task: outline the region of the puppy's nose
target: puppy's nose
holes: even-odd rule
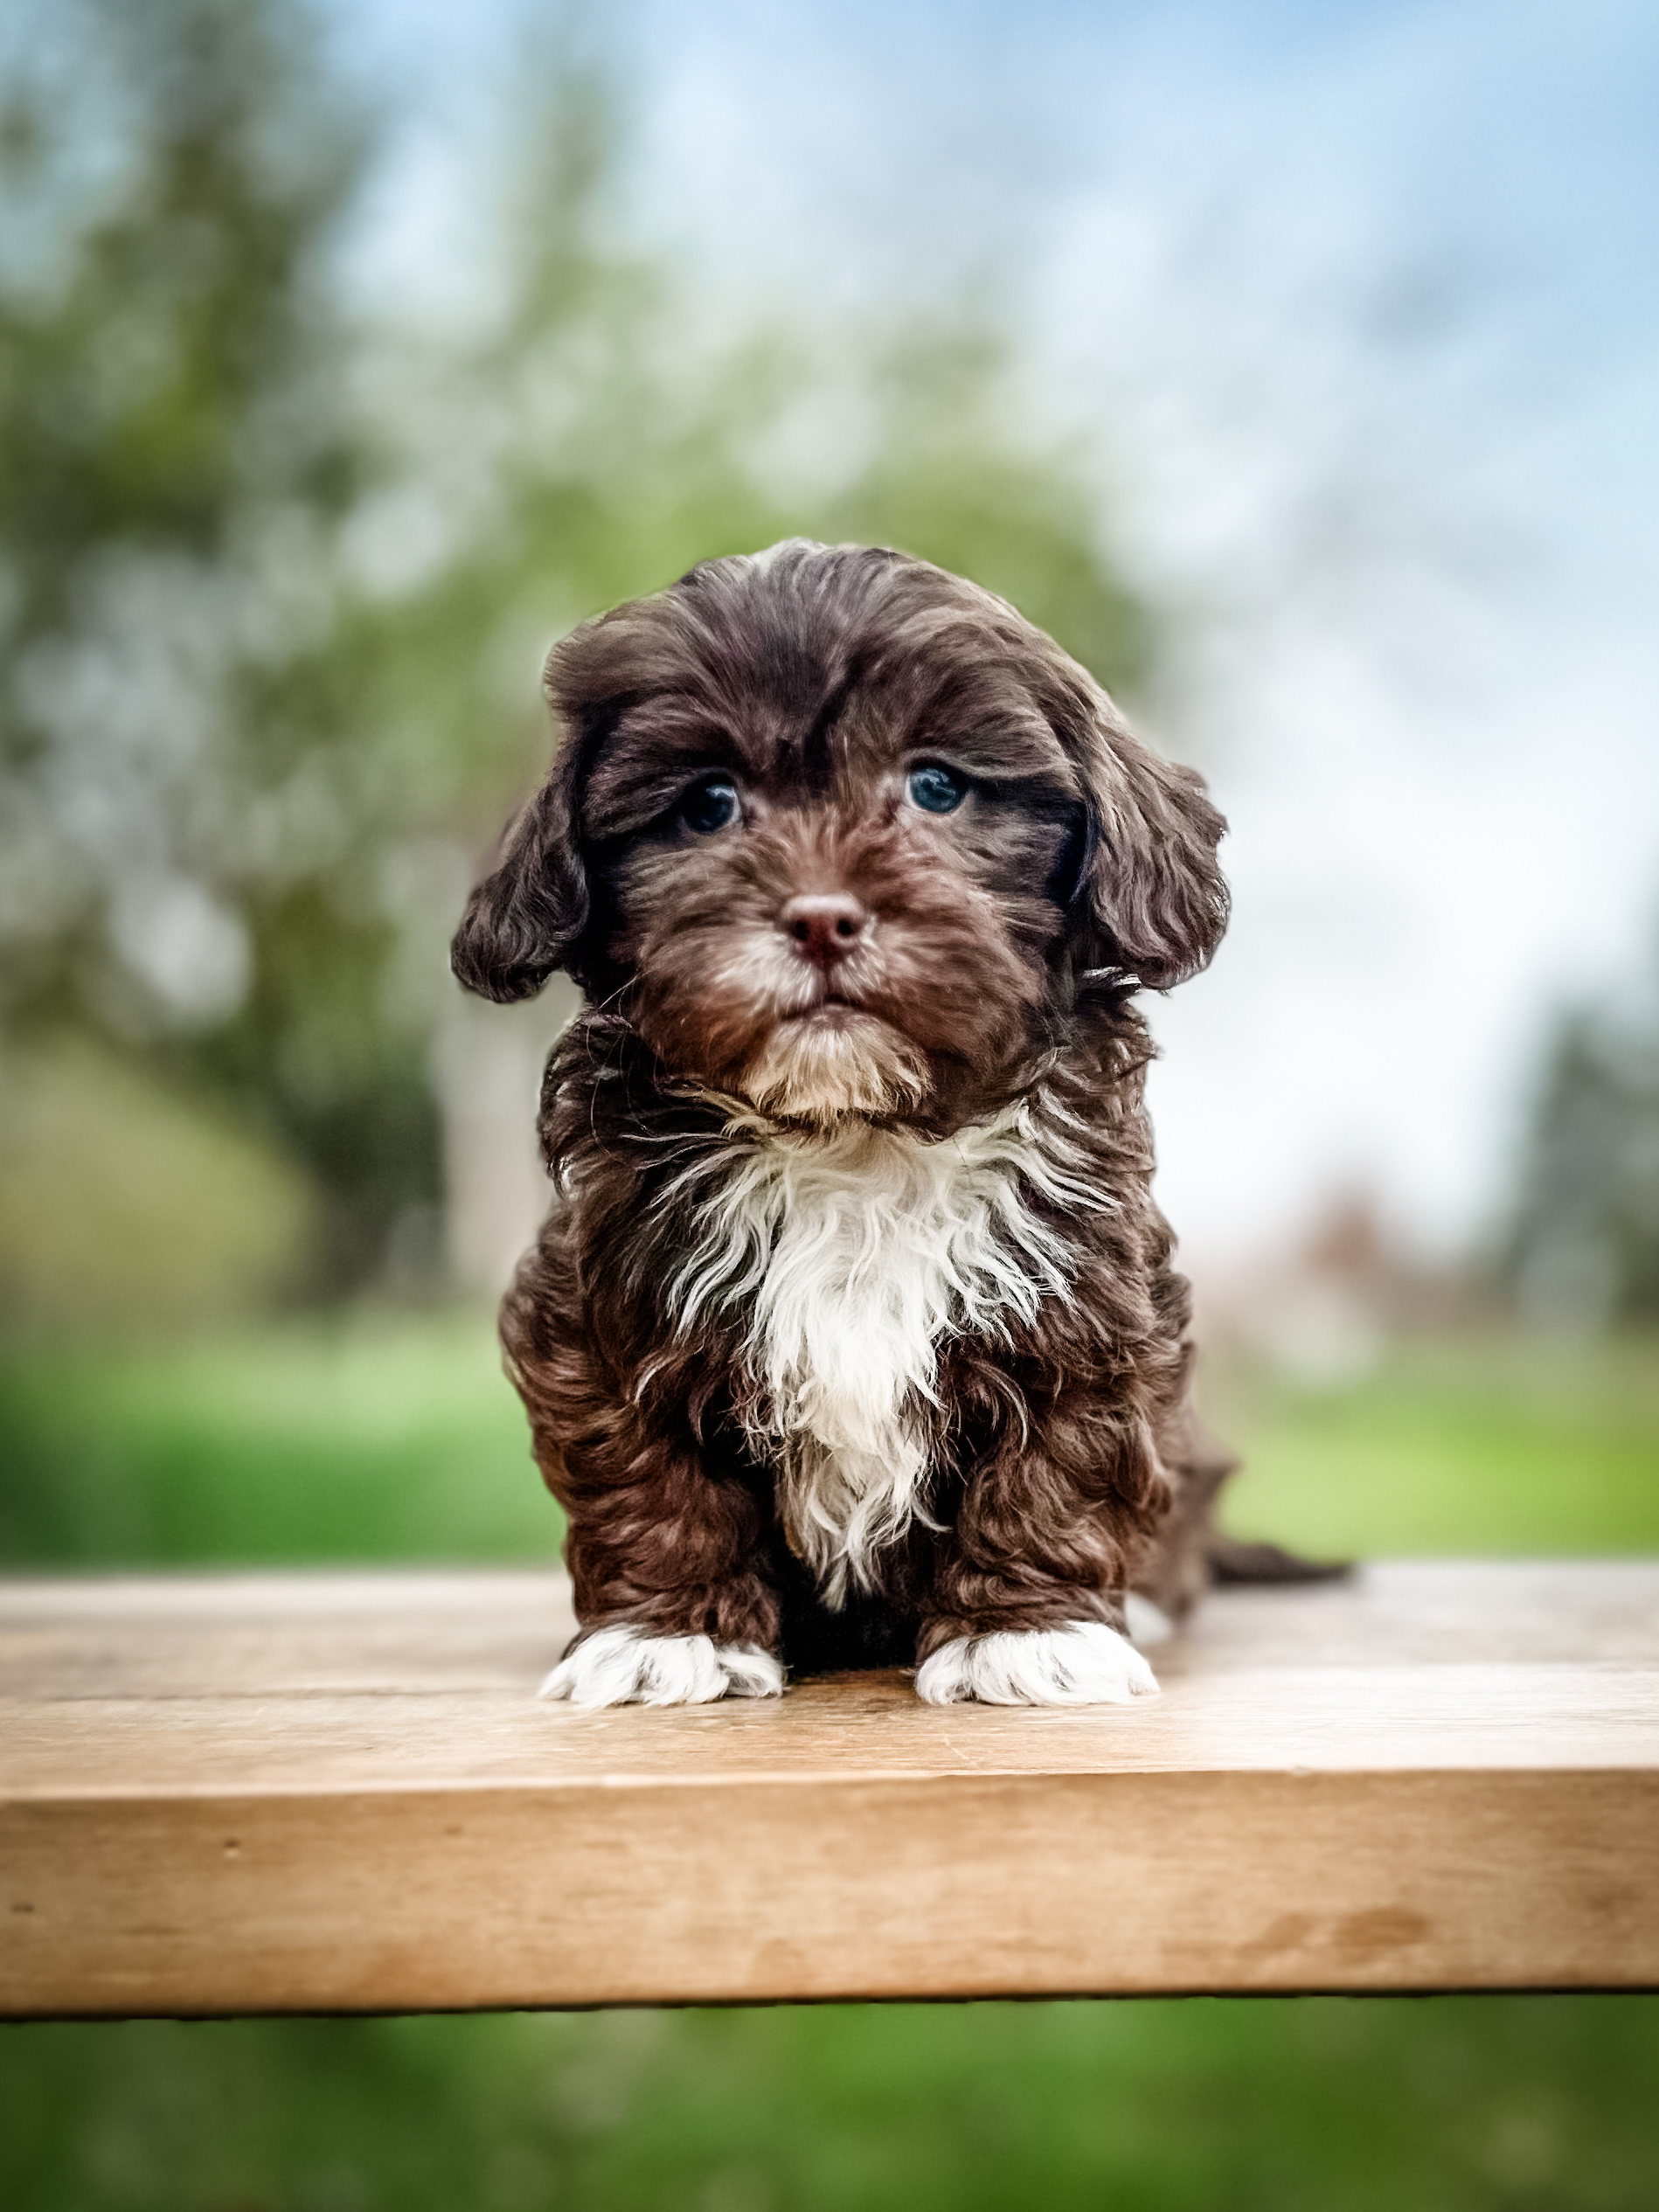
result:
[[[830,967],[855,951],[867,932],[871,917],[857,899],[846,893],[802,895],[788,900],[780,911],[780,926],[802,959]]]

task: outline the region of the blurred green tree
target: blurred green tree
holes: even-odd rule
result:
[[[67,0],[0,52],[0,142],[13,211],[0,258],[0,936],[10,1034],[72,1023],[233,1110],[303,1164],[323,1194],[313,1287],[351,1289],[428,1238],[442,1168],[431,1043],[451,994],[442,947],[472,867],[546,756],[537,673],[553,637],[589,613],[669,581],[699,558],[797,534],[894,542],[1003,590],[1114,685],[1143,679],[1155,641],[1145,608],[1109,558],[1081,457],[1027,433],[1017,357],[994,323],[948,315],[830,347],[791,329],[711,331],[673,267],[618,243],[628,151],[619,67],[562,19],[536,61],[480,225],[493,278],[483,308],[435,316],[371,305],[338,254],[375,160],[375,124],[341,94],[305,0]]]
[[[0,687],[0,939],[5,954],[4,1020],[11,1039],[74,1023],[197,1085],[210,1085],[333,1185],[327,1272],[350,1271],[364,1242],[363,1163],[391,1151],[393,1180],[431,1174],[434,1149],[417,1043],[396,1036],[374,1002],[389,926],[351,882],[363,856],[350,800],[355,773],[337,687],[316,682],[337,620],[334,537],[364,482],[370,454],[345,403],[346,330],[326,261],[363,170],[370,136],[321,68],[315,23],[298,0],[73,0],[27,10],[7,38],[0,124],[8,214],[0,272],[0,559],[5,618]],[[308,1049],[320,1018],[330,1023],[324,1050]]]

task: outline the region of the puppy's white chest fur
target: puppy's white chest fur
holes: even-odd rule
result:
[[[747,1308],[746,1356],[753,1390],[743,1413],[753,1447],[775,1468],[787,1529],[832,1605],[843,1602],[849,1579],[867,1585],[873,1555],[925,1513],[941,1340],[964,1328],[999,1333],[1011,1313],[1030,1320],[1043,1297],[1067,1293],[1067,1244],[1032,1210],[1026,1193],[1035,1189],[1068,1207],[1102,1203],[1074,1178],[1068,1148],[1022,1104],[938,1142],[850,1120],[827,1134],[800,1134],[742,1114],[733,1116],[722,1152],[697,1175],[705,1188],[698,1241],[671,1291],[682,1326],[708,1306]]]

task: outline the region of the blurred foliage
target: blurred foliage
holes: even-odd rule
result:
[[[499,1354],[485,1315],[414,1316],[357,1310],[349,1326],[309,1320],[161,1350],[11,1347],[0,1358],[0,1566],[270,1564],[462,1559],[553,1561],[564,1527],[531,1460],[524,1411],[501,1376]]]
[[[229,1120],[85,1037],[62,1035],[0,1063],[0,1321],[12,1335],[121,1323],[141,1314],[151,1328],[179,1323],[210,1311],[226,1318],[278,1291],[301,1264],[311,1195],[302,1177]],[[72,1189],[81,1203],[66,1209],[60,1194]]]
[[[388,1019],[379,983],[392,930],[371,891],[378,860],[333,647],[337,531],[371,474],[371,456],[346,402],[347,333],[326,258],[367,159],[368,135],[318,72],[310,16],[292,0],[68,0],[12,25],[0,100],[9,192],[0,316],[0,553],[7,618],[0,677],[0,921],[10,1035],[74,1020],[281,1142],[349,1203],[335,1273],[353,1265],[350,1197],[366,1177],[430,1178],[436,1151],[417,1030]],[[80,1203],[73,1180],[58,1186],[66,1210]],[[94,1305],[116,1286],[87,1277]]]
[[[783,2007],[745,2011],[0,2028],[0,2192],[21,2212],[542,2212],[551,2207],[651,2212],[1037,2212],[1079,2204],[1156,2212],[1635,2212],[1652,2204],[1659,1999],[1520,1996]]]
[[[1224,1521],[1239,1534],[1284,1540],[1315,1557],[1558,1555],[1659,1550],[1659,1352],[1651,1335],[1541,1340],[1529,1333],[1441,1329],[1429,1335],[1393,1337],[1360,1372],[1325,1381],[1302,1380],[1259,1362],[1206,1356],[1197,1383],[1207,1418],[1243,1453],[1244,1472],[1224,1495]]]
[[[1659,1316],[1659,974],[1621,1010],[1576,1008],[1563,1017],[1548,1048],[1533,1106],[1503,1261],[1524,1313],[1542,1323],[1585,1328]]]
[[[1152,628],[1105,554],[1085,458],[1023,440],[1017,365],[1000,332],[973,319],[829,345],[783,329],[711,335],[675,269],[616,243],[628,146],[620,72],[563,17],[544,38],[480,220],[486,304],[423,317],[375,302],[345,253],[388,119],[356,109],[331,75],[319,21],[301,0],[33,0],[0,42],[0,154],[7,184],[0,276],[0,1016],[12,1038],[70,1020],[232,1113],[321,1186],[310,1282],[336,1291],[376,1280],[439,1194],[441,1143],[430,1057],[448,995],[443,944],[471,870],[545,759],[538,663],[561,629],[707,557],[799,533],[894,541],[1003,589],[1114,683],[1145,676]]]
[[[531,1464],[523,1410],[503,1383],[486,1316],[363,1312],[347,1327],[307,1321],[161,1350],[17,1345],[0,1355],[0,1566],[552,1559],[563,1529]],[[1205,1413],[1245,1456],[1245,1473],[1225,1494],[1225,1518],[1241,1535],[1273,1536],[1317,1555],[1565,1553],[1659,1550],[1659,1366],[1653,1338],[1548,1341],[1497,1333],[1397,1340],[1368,1372],[1322,1383],[1298,1382],[1256,1361],[1206,1358],[1199,1375]]]

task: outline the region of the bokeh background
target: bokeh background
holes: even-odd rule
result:
[[[1199,1288],[1209,1413],[1247,1453],[1235,1525],[1327,1552],[1653,1550],[1659,1539],[1659,20],[1640,4],[1170,0],[541,5],[492,0],[14,0],[0,18],[0,1568],[549,1557],[559,1537],[493,1351],[488,1307],[541,1203],[531,1125],[537,1070],[570,999],[508,1011],[465,1003],[447,976],[446,937],[494,831],[545,764],[538,667],[564,628],[705,557],[798,533],[896,542],[1002,590],[1087,662],[1166,748],[1204,766],[1231,820],[1237,923],[1212,973],[1155,1009],[1162,1194]],[[1006,2006],[8,2029],[0,2034],[0,2195],[26,2211],[356,2212],[383,2207],[1011,2205],[1637,2207],[1659,2189],[1659,2012],[1645,1999]]]

